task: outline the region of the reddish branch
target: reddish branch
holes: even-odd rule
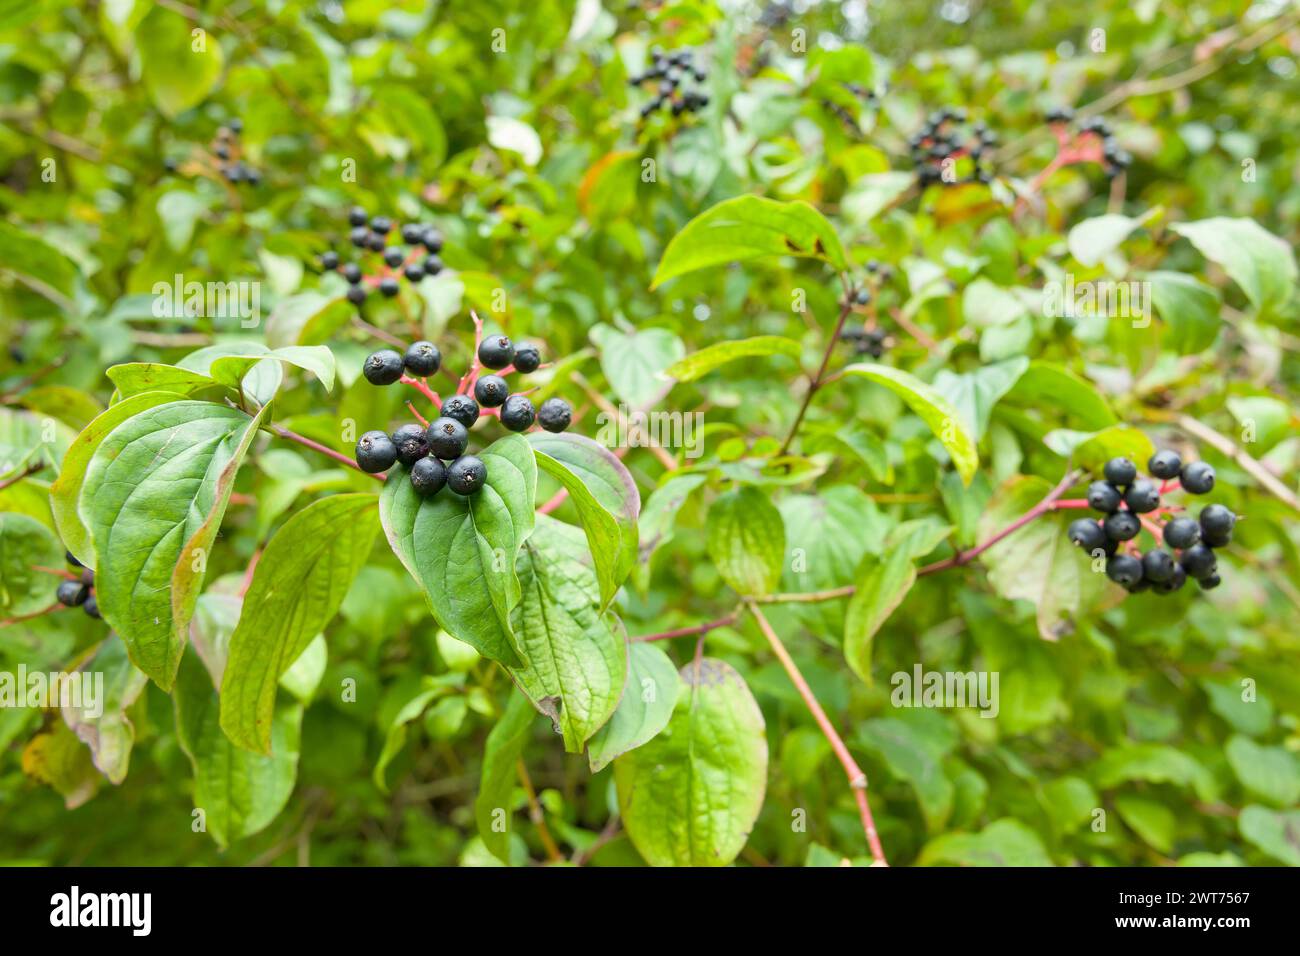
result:
[[[354,460],[339,452],[294,432],[280,425],[272,423],[268,426],[271,431],[280,437],[297,443],[332,458],[342,464],[364,474],[370,474],[363,471]],[[382,474],[372,474],[371,477],[379,481],[384,481],[386,476]]]
[[[23,470],[0,480],[0,491],[17,483],[30,476],[39,472],[45,468],[45,464],[41,462],[36,462],[26,466]]]

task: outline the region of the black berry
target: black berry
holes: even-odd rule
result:
[[[430,342],[422,340],[414,343],[408,348],[403,359],[405,368],[413,375],[421,377],[426,377],[437,372],[440,366],[441,358],[440,351]]]
[[[386,236],[391,230],[393,225],[391,219],[387,217],[377,216],[370,222],[370,228],[373,233],[382,236]]]
[[[449,397],[443,401],[441,408],[442,415],[460,422],[468,429],[474,425],[480,416],[480,410],[478,405],[473,399],[466,395],[457,394]]]
[[[447,470],[443,463],[434,457],[422,457],[411,466],[410,479],[412,485],[417,494],[426,497],[434,495],[441,490],[446,482]]]
[[[354,284],[360,283],[363,275],[362,271],[356,263],[349,263],[344,265],[341,271],[343,276],[349,283]]]
[[[1214,547],[1226,546],[1230,542],[1234,525],[1237,517],[1231,510],[1220,504],[1210,504],[1202,510],[1199,517],[1199,522],[1202,539],[1207,546]]]
[[[1129,509],[1136,513],[1148,513],[1155,510],[1159,506],[1160,498],[1157,487],[1150,481],[1144,479],[1135,482],[1131,485],[1125,495],[1125,501]]]
[[[1113,485],[1106,481],[1093,481],[1089,487],[1087,494],[1087,500],[1091,508],[1106,513],[1112,513],[1118,510],[1122,499],[1119,490]]]
[[[541,362],[540,352],[536,346],[531,344],[523,344],[516,347],[514,358],[514,366],[517,371],[526,374],[533,372],[540,366]]]
[[[1168,450],[1157,451],[1148,461],[1148,470],[1152,476],[1164,480],[1172,479],[1179,475],[1182,465],[1180,456],[1175,452]]]
[[[466,496],[473,494],[481,489],[486,479],[486,466],[478,457],[471,455],[464,455],[453,462],[447,469],[446,478],[447,486],[456,494]]]
[[[95,579],[95,574],[93,570],[87,568],[83,570],[80,579],[82,584],[88,587],[93,587]]]
[[[380,292],[386,297],[394,297],[400,292],[400,286],[397,280],[389,275],[381,279],[378,287]]]
[[[365,242],[365,247],[374,252],[382,252],[386,245],[386,240],[384,236],[380,234],[371,232],[367,236]]]
[[[1215,471],[1213,467],[1201,460],[1184,465],[1181,471],[1181,485],[1188,492],[1194,494],[1204,494],[1212,490],[1215,482]]]
[[[425,273],[423,267],[417,263],[412,263],[403,270],[403,274],[406,279],[413,283],[417,283],[424,277]]]
[[[1184,550],[1180,558],[1180,563],[1188,575],[1199,580],[1214,574],[1217,569],[1217,557],[1212,549],[1203,544],[1197,544]]]
[[[382,431],[375,430],[363,434],[356,447],[356,460],[359,467],[364,471],[372,474],[381,472],[392,466],[397,460],[398,450],[390,437]]]
[[[91,594],[82,606],[85,613],[93,619],[101,619],[101,615],[96,597]]]
[[[349,211],[348,218],[350,226],[357,227],[366,227],[368,220],[368,216],[365,210],[358,206],[354,206]]]
[[[515,356],[515,349],[508,336],[488,336],[481,343],[478,350],[478,357],[481,364],[485,367],[496,370],[503,369],[510,365]]]
[[[415,245],[421,243],[423,234],[422,228],[419,224],[413,223],[405,223],[401,229],[401,234],[403,242],[409,245]]]
[[[363,373],[366,379],[373,385],[384,386],[393,384],[401,378],[403,370],[403,357],[395,351],[388,349],[377,351],[368,356],[363,367]]]
[[[1104,467],[1104,476],[1106,480],[1117,486],[1128,486],[1137,478],[1137,469],[1132,461],[1123,457],[1116,457],[1108,461]]]
[[[502,406],[500,418],[503,426],[512,432],[522,432],[529,428],[534,422],[536,415],[533,403],[524,395],[510,395]]]
[[[321,255],[321,265],[324,270],[331,271],[337,268],[339,264],[339,257],[337,253],[333,251],[327,251]]]
[[[1161,593],[1171,593],[1182,588],[1187,580],[1187,574],[1181,566],[1175,563],[1172,576],[1167,580],[1154,585],[1154,589]]]
[[[546,431],[556,433],[563,432],[570,425],[572,418],[572,409],[566,401],[560,398],[551,398],[542,404],[538,413],[538,421]]]
[[[1133,556],[1126,554],[1117,554],[1107,560],[1106,571],[1108,578],[1126,588],[1134,586],[1143,579],[1143,563]]]
[[[429,449],[424,428],[417,424],[411,423],[400,426],[390,437],[396,449],[397,459],[401,464],[410,467],[418,460],[428,455]]]
[[[57,585],[56,596],[59,603],[69,607],[82,605],[89,596],[89,591],[80,581],[66,580]]]
[[[437,228],[430,226],[424,230],[421,242],[428,251],[432,253],[438,253],[443,249],[444,241],[442,234]]]
[[[1141,526],[1139,519],[1129,511],[1118,511],[1107,516],[1102,524],[1106,534],[1112,541],[1125,541],[1136,537],[1140,530]]]
[[[1163,530],[1163,537],[1166,544],[1170,547],[1180,550],[1188,548],[1196,544],[1201,539],[1201,528],[1197,521],[1188,517],[1180,516],[1170,520]]]
[[[352,244],[360,248],[366,248],[370,236],[369,232],[363,224],[352,229],[349,235],[349,238]]]
[[[444,266],[442,260],[438,255],[432,254],[426,257],[422,265],[425,274],[429,276],[436,276],[443,270]]]
[[[430,454],[444,460],[453,460],[463,455],[468,442],[468,432],[464,424],[452,418],[444,416],[437,419],[429,425],[426,437]]]
[[[1219,586],[1221,582],[1221,577],[1217,574],[1211,574],[1206,577],[1199,579],[1197,584],[1204,590],[1210,590]]]
[[[391,268],[395,268],[403,262],[404,258],[404,253],[400,247],[391,246],[384,249],[383,254],[383,261]]]
[[[358,283],[350,286],[346,294],[348,301],[355,305],[359,306],[364,303],[368,293],[366,286]]]
[[[484,407],[497,407],[503,404],[509,394],[509,386],[502,377],[494,375],[487,375],[478,379],[475,384],[474,395],[479,404]]]
[[[1106,542],[1106,535],[1097,520],[1082,518],[1071,523],[1068,529],[1068,536],[1071,542],[1090,553],[1099,548],[1103,548]]]
[[[1170,581],[1174,576],[1176,564],[1173,557],[1169,552],[1162,549],[1154,549],[1142,556],[1143,577],[1155,583]]]
[[[75,568],[81,568],[85,566],[69,551],[65,551],[65,560],[68,565]]]

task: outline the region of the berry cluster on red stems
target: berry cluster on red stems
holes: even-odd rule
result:
[[[412,486],[421,497],[431,497],[446,487],[462,497],[477,493],[487,480],[487,466],[479,456],[468,454],[469,432],[487,408],[509,431],[524,432],[536,423],[549,432],[563,432],[572,422],[572,409],[564,399],[550,398],[537,409],[525,393],[512,393],[504,375],[514,372],[529,374],[541,367],[541,356],[537,346],[526,343],[516,346],[506,335],[491,335],[482,339],[477,350],[477,364],[495,374],[470,375],[461,384],[467,388],[472,380],[472,394],[458,392],[441,399],[430,391],[423,380],[441,369],[441,354],[433,342],[416,341],[402,354],[390,349],[375,351],[363,362],[363,375],[372,385],[387,386],[400,381],[415,385],[440,408],[435,421],[403,424],[390,434],[377,430],[364,433],[356,445],[356,463],[361,470],[375,475],[399,464],[407,468]]]
[[[391,298],[400,293],[400,279],[416,284],[425,277],[438,275],[444,267],[440,254],[444,245],[444,237],[436,227],[428,224],[406,223],[398,231],[400,241],[389,241],[396,225],[391,218],[384,216],[371,217],[362,207],[354,207],[348,213],[349,241],[358,251],[360,261],[343,263],[339,253],[332,249],[320,254],[320,265],[324,271],[338,271],[349,283],[347,299],[359,308],[365,303],[370,287],[375,287],[383,296]]]
[[[1111,580],[1133,593],[1150,589],[1160,594],[1180,590],[1190,577],[1205,591],[1220,585],[1215,549],[1230,543],[1237,515],[1221,504],[1208,504],[1196,518],[1183,515],[1170,517],[1162,524],[1157,523],[1170,509],[1161,506],[1161,495],[1177,486],[1194,495],[1208,494],[1216,481],[1213,467],[1202,461],[1183,462],[1177,453],[1165,449],[1150,457],[1147,472],[1161,483],[1140,477],[1134,463],[1123,457],[1112,458],[1104,467],[1103,478],[1088,486],[1087,505],[1106,516],[1101,519],[1080,518],[1067,529],[1070,540],[1089,553],[1106,555],[1106,574]],[[1142,553],[1134,541],[1145,526],[1157,538],[1158,546]]]
[[[708,94],[701,89],[686,87],[692,79],[695,85],[704,83],[708,75],[707,70],[696,64],[694,51],[689,46],[668,52],[656,46],[651,52],[651,66],[643,73],[629,77],[628,84],[635,87],[654,83],[655,96],[641,108],[641,118],[646,118],[661,108],[668,109],[674,117],[686,113],[695,113],[707,106],[710,100]]]
[[[192,148],[189,156],[183,158],[171,157],[164,158],[164,168],[170,173],[190,173],[223,179],[233,185],[245,184],[255,188],[263,181],[261,172],[246,162],[241,138],[243,127],[241,119],[233,118],[226,124],[220,127],[205,151]]]
[[[1048,110],[1044,118],[1058,140],[1058,155],[1055,165],[1060,166],[1084,162],[1091,162],[1101,165],[1108,179],[1113,178],[1128,168],[1132,161],[1131,155],[1118,144],[1107,122],[1102,117],[1089,117],[1076,124],[1073,110],[1067,107]]]
[[[967,124],[967,110],[959,107],[945,107],[931,113],[926,122],[909,140],[911,155],[918,168],[918,179],[922,188],[932,184],[957,185],[976,182],[988,184],[994,179],[993,171],[983,165],[987,151],[998,143],[998,136],[981,121]],[[969,160],[969,172],[964,176],[956,176],[957,163],[963,159]],[[945,177],[945,172],[950,170],[952,174]]]

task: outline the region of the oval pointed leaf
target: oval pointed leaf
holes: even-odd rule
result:
[[[517,771],[517,762],[529,737],[536,712],[525,696],[512,693],[506,709],[488,736],[484,750],[479,791],[475,803],[475,815],[481,837],[488,851],[508,865],[512,818],[512,794]]]
[[[781,514],[762,491],[752,486],[746,486],[719,496],[710,507],[706,522],[706,539],[708,552],[719,572],[731,587],[742,595],[755,596],[769,593],[780,579],[785,553],[785,532]]]
[[[680,681],[677,670],[665,652],[652,642],[632,642],[629,646],[628,676],[618,706],[609,720],[588,742],[588,755],[591,772],[598,772],[616,758],[650,741],[666,727],[672,715],[680,688]]]
[[[887,366],[866,363],[848,366],[843,372],[864,377],[888,388],[896,394],[919,416],[923,419],[951,456],[953,464],[965,484],[969,484],[979,464],[976,442],[960,415],[950,402],[929,385],[907,373]]]
[[[691,220],[669,242],[652,283],[653,288],[670,279],[702,268],[768,256],[796,256],[822,259],[838,270],[847,269],[847,259],[835,230],[819,211],[803,201],[779,201],[751,195],[747,195],[721,202]]]
[[[422,498],[413,490],[405,468],[393,468],[380,497],[380,518],[389,542],[398,558],[424,590],[433,615],[444,630],[491,659],[516,666],[522,662],[509,615],[521,598],[516,563],[520,548],[533,529],[537,464],[533,449],[521,435],[510,435],[494,443],[479,455],[486,465],[487,479],[481,491],[467,499],[444,489],[432,498]]]
[[[722,365],[743,358],[763,357],[781,355],[798,360],[801,355],[801,346],[795,340],[780,336],[767,335],[722,342],[706,347],[676,362],[666,370],[666,374],[680,382],[689,382],[697,380]]]
[[[55,603],[54,598],[57,580],[47,573],[35,570],[39,566],[58,568],[63,565],[63,554],[58,542],[47,526],[28,515],[17,513],[0,513],[0,618],[19,617],[45,610]]]
[[[1291,248],[1286,242],[1266,230],[1251,218],[1214,217],[1210,219],[1171,225],[1171,229],[1187,238],[1206,258],[1220,266],[1242,289],[1259,313],[1272,313],[1287,303],[1292,296],[1297,279],[1297,268]]]
[[[584,436],[566,433],[535,432],[527,436],[538,457],[538,465],[558,480],[570,493],[585,531],[600,588],[601,608],[606,607],[630,572],[637,556],[640,497],[634,480],[621,461],[602,445]]]
[[[173,684],[211,547],[227,505],[237,471],[266,411],[253,418],[238,410],[206,402],[180,401],[145,409],[120,424],[103,439],[90,462],[78,507],[80,516],[90,531],[99,571],[96,594],[102,615],[124,639],[134,663],[165,690]]]
[[[291,517],[271,539],[257,565],[244,601],[239,623],[231,638],[220,694],[220,724],[231,741],[243,748],[269,754],[277,683],[338,611],[356,574],[370,554],[378,528],[373,513],[379,497],[369,494],[340,494],[316,501]]]
[[[855,673],[867,683],[871,683],[871,649],[874,636],[906,596],[915,582],[917,573],[911,548],[898,546],[891,549],[882,556],[866,555],[856,577],[856,589],[850,600],[846,613],[844,650],[846,658]]]
[[[136,700],[147,684],[147,677],[130,662],[125,645],[117,634],[110,634],[79,670],[103,680],[102,690],[97,690],[97,700],[93,702],[84,699],[76,705],[70,704],[62,708],[62,715],[66,724],[89,749],[95,766],[111,783],[120,784],[126,778],[136,730],[125,712]]]
[[[518,568],[522,596],[512,618],[524,665],[508,668],[515,681],[563,737],[566,751],[580,753],[587,740],[607,721],[617,708],[627,675],[627,653],[622,633],[616,633],[597,607],[598,594],[594,575],[578,558],[584,542],[578,530],[550,519],[540,520],[534,533],[524,545]]]
[[[767,774],[768,750],[763,717],[745,682],[729,664],[712,658],[704,658],[681,669],[682,686],[669,725],[649,742],[615,760],[614,767],[620,808],[628,834],[643,858],[653,866],[726,866],[741,852],[764,801]]]

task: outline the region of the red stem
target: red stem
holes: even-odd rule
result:
[[[324,454],[345,465],[382,482],[387,478],[385,474],[372,474],[365,472],[349,457],[279,425],[273,423],[268,426],[271,431],[280,437],[295,442],[320,453]]]

